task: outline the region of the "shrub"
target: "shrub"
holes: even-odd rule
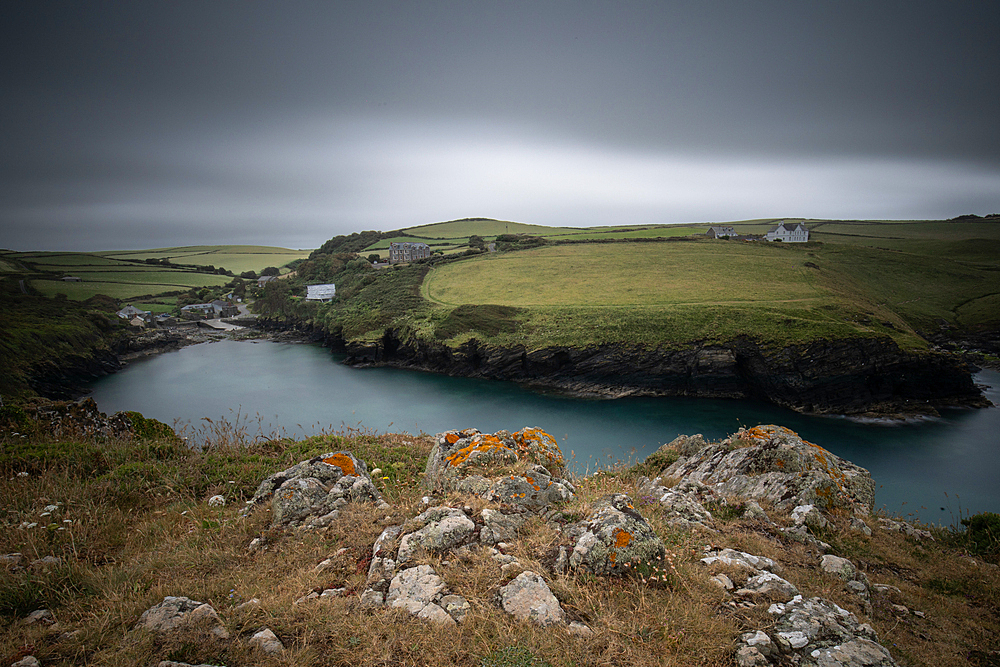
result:
[[[980,555],[1000,555],[1000,514],[992,512],[983,512],[961,520],[961,524],[966,527],[965,540],[970,551]]]

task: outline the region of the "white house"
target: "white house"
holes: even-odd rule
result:
[[[783,222],[773,227],[765,234],[766,240],[770,242],[776,241],[789,242],[807,242],[809,239],[809,231],[800,223]]]
[[[335,297],[336,293],[336,289],[335,284],[315,284],[315,285],[306,285],[307,291],[306,300],[324,301],[323,302],[329,301]]]

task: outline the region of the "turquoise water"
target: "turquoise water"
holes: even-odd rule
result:
[[[890,512],[947,524],[968,513],[1000,510],[1000,408],[950,411],[938,419],[902,424],[861,423],[843,418],[806,416],[765,403],[746,400],[666,398],[636,398],[589,400],[535,392],[511,383],[460,378],[388,368],[355,369],[343,365],[326,349],[314,345],[281,343],[220,341],[192,346],[138,361],[123,371],[92,383],[93,395],[102,411],[134,410],[176,426],[205,426],[204,418],[242,423],[249,431],[299,436],[349,427],[417,434],[472,427],[489,432],[537,425],[556,437],[580,474],[622,460],[639,460],[678,435],[700,433],[710,439],[720,439],[744,426],[773,422],[793,429],[803,437],[870,470],[878,486],[876,503]],[[986,394],[995,403],[1000,403],[1000,373],[985,371],[976,380],[991,387]]]

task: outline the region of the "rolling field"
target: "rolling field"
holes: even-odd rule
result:
[[[548,246],[512,253],[485,255],[437,267],[423,280],[422,296],[440,309],[491,305],[518,308],[516,333],[500,332],[489,338],[499,343],[528,342],[531,347],[554,344],[579,345],[613,340],[661,346],[689,340],[723,340],[746,335],[780,344],[841,335],[889,336],[908,349],[928,346],[919,332],[936,332],[942,324],[967,328],[1000,326],[1000,225],[989,223],[830,223],[840,234],[835,241],[804,244],[749,243],[700,240],[651,243],[580,244]]]
[[[814,270],[804,266],[803,255],[761,244],[747,245],[734,253],[729,245],[707,242],[690,243],[605,245],[598,244],[551,246],[521,252],[488,256],[442,266],[429,274],[424,283],[425,298],[446,305],[484,303],[514,306],[642,306],[688,304],[719,304],[757,302],[822,301],[829,294],[818,286]]]
[[[64,294],[73,300],[85,300],[97,294],[103,294],[121,300],[129,300],[139,296],[156,295],[195,288],[224,285],[232,279],[228,276],[196,271],[191,268],[143,263],[148,259],[167,259],[175,265],[206,266],[229,270],[237,275],[246,271],[258,272],[269,266],[280,267],[294,260],[308,257],[309,252],[276,247],[225,245],[164,248],[132,251],[114,251],[90,253],[48,252],[13,252],[2,255],[0,274],[27,278],[32,286],[45,296]],[[81,278],[83,282],[67,282],[59,279],[66,274]]]

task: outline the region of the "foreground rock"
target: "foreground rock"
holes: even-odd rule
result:
[[[174,597],[168,596],[160,603],[143,612],[135,628],[143,628],[159,634],[170,634],[186,630],[203,630],[216,639],[229,639],[230,635],[222,623],[215,609],[209,604],[192,600],[186,597]]]
[[[859,623],[855,616],[837,605],[818,598],[804,599],[799,595],[786,604],[774,603],[768,610],[776,618],[774,627],[768,632],[761,630],[742,635],[735,655],[738,667],[763,667],[774,665],[796,664],[805,667],[893,667],[897,665],[887,650],[879,644],[875,632],[869,625]]]
[[[292,467],[268,477],[260,484],[251,502],[255,505],[270,500],[273,514],[272,522],[273,526],[316,528],[326,526],[338,517],[341,509],[349,502],[371,502],[382,508],[389,508],[372,483],[365,464],[349,452],[332,452],[299,463]]]
[[[565,462],[558,444],[552,436],[538,428],[525,428],[512,434],[506,431],[486,435],[475,429],[439,433],[426,466],[424,482],[428,489],[435,492],[458,491],[475,495],[494,503],[523,506],[534,510],[573,499],[575,490],[569,481],[562,478]]]
[[[569,557],[569,564],[571,568],[604,575],[622,575],[662,561],[665,551],[664,544],[645,519],[635,509],[629,497],[624,494],[614,494],[596,503],[594,510],[586,520],[570,529],[570,535],[575,541]]]
[[[649,484],[655,488],[664,478],[678,478],[708,485],[716,495],[769,502],[776,509],[789,511],[798,506],[812,505],[823,510],[841,507],[866,516],[873,510],[875,485],[867,470],[838,457],[821,447],[804,440],[787,428],[771,425],[763,425],[743,430],[721,443],[709,444],[690,455],[682,456]]]

